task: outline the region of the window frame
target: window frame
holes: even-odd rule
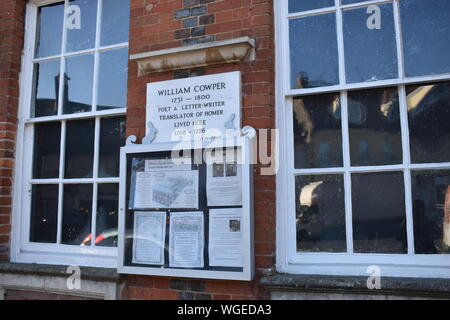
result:
[[[63,35],[63,52],[59,55],[41,58],[34,58],[37,25],[38,7],[60,3],[64,3],[66,13],[69,0],[30,0],[26,6],[24,47],[22,57],[20,81],[20,91],[16,148],[16,161],[14,179],[13,207],[12,211],[11,262],[72,265],[116,268],[118,249],[114,247],[64,245],[60,243],[61,239],[63,201],[62,190],[66,184],[89,184],[93,187],[91,231],[96,232],[96,216],[98,183],[110,183],[119,184],[120,180],[119,176],[110,178],[102,178],[98,177],[99,165],[99,155],[100,125],[101,119],[113,117],[126,116],[127,107],[121,108],[97,111],[98,74],[100,53],[115,49],[124,49],[130,47],[128,42],[101,47],[100,43],[101,17],[103,0],[98,0],[95,48],[87,50],[65,53],[64,43],[68,30],[64,27]],[[88,112],[69,114],[63,114],[62,95],[59,95],[57,115],[31,118],[31,101],[33,93],[33,63],[38,62],[77,56],[91,52],[94,56],[94,78],[93,85],[92,110]],[[66,121],[91,119],[95,121],[95,129],[93,167],[93,178],[69,179],[64,177]],[[31,218],[32,184],[59,184],[57,244],[50,244],[29,242]],[[32,175],[33,167],[34,133],[34,124],[57,121],[61,123],[61,138],[59,168],[59,178],[51,179],[34,179]],[[61,71],[64,66],[61,62]]]
[[[400,0],[374,0],[340,6],[340,0],[335,0],[335,6],[298,13],[288,13],[288,0],[274,1],[275,19],[276,79],[276,121],[280,136],[279,154],[280,164],[277,176],[277,213],[276,228],[277,238],[276,265],[277,271],[285,273],[334,275],[350,275],[367,276],[367,266],[378,265],[383,276],[438,278],[450,278],[450,255],[434,255],[414,254],[414,237],[412,205],[411,169],[450,169],[450,163],[412,164],[410,159],[407,105],[406,96],[406,86],[412,84],[423,84],[445,80],[450,80],[450,73],[432,76],[405,77],[400,14]],[[386,172],[397,171],[404,175],[408,249],[408,254],[353,254],[352,222],[351,173]],[[397,87],[399,96],[401,133],[403,153],[403,161],[401,165],[393,165],[352,167],[350,163],[350,155],[347,92],[361,89],[372,89],[385,87]],[[298,253],[296,247],[295,200],[295,175],[318,175],[321,174],[342,174],[344,180],[347,253]],[[393,3],[398,72],[398,78],[394,79],[359,83],[346,83],[343,23],[343,10],[384,4]],[[339,93],[341,104],[343,159],[343,166],[339,168],[311,169],[294,169],[293,99],[297,97],[325,93]],[[291,89],[290,72],[289,20],[301,17],[336,12],[336,27],[338,46],[339,76],[339,84],[333,86],[302,89]]]

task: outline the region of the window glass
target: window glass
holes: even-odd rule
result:
[[[300,252],[346,252],[346,246],[345,207],[344,200],[344,188],[342,175],[320,175],[316,176],[298,176],[295,178],[296,184],[296,219],[297,241],[297,250]]]
[[[34,158],[33,177],[36,179],[59,178],[60,149],[61,122],[51,122],[49,123],[41,123],[35,125]]]
[[[103,0],[103,4],[101,26],[101,31],[102,35],[101,40],[101,45],[106,46],[121,43],[128,42],[128,38],[130,17],[130,13],[129,9],[130,5],[130,0]]]
[[[450,72],[450,21],[449,17],[450,7],[450,1],[446,0],[409,0],[400,2],[401,22],[403,30],[403,42],[405,62],[405,72],[407,77],[441,74]]]
[[[96,29],[97,9],[97,0],[71,0],[69,3],[66,26],[67,30],[67,52],[74,52],[94,48],[95,46]],[[79,15],[80,19],[77,19]]]
[[[383,253],[400,254],[407,253],[406,223],[404,181],[403,173],[393,172],[381,172],[377,173],[352,174],[352,201],[354,253]]]
[[[91,221],[93,190],[90,184],[72,184],[64,186],[62,233],[62,243],[70,245],[80,245],[87,246],[91,245]]]
[[[327,94],[325,95],[320,95],[303,97],[294,99],[293,107],[294,129],[294,146],[295,168],[311,168],[342,167],[342,146],[340,98],[338,94]]]
[[[65,163],[65,178],[92,178],[93,174],[94,143],[95,125],[95,120],[81,120],[79,121],[68,121],[66,127],[66,140]]]
[[[36,58],[51,56],[60,54],[62,47],[62,37],[64,13],[64,3],[60,3],[52,5],[46,6],[38,8],[36,43],[35,54]]]
[[[66,61],[66,71],[64,81],[64,97],[63,106],[64,114],[68,114],[92,111],[92,105],[93,83],[94,59],[94,54],[87,54],[68,58]]]
[[[450,162],[450,82],[444,82],[440,83],[430,84],[419,86],[407,86],[407,95],[411,160],[414,163]]]
[[[128,67],[128,48],[113,50],[100,53],[100,61],[98,87],[98,93],[97,110],[102,110],[118,108],[125,108],[127,103],[127,89]]]
[[[96,246],[115,247],[117,246],[118,232],[117,228],[118,226],[118,200],[119,184],[98,184],[98,199],[96,221],[96,235],[95,244]]]
[[[336,1],[332,0],[289,0],[288,6],[289,8],[289,12],[291,13],[316,9],[327,7],[334,7]]]
[[[367,14],[367,7],[355,9],[347,10],[343,12],[346,78],[348,83],[382,80],[396,78],[398,77],[397,55],[396,46],[395,29],[392,4],[386,4],[382,5],[378,5],[381,14],[380,29],[372,28],[368,27],[367,21],[371,14]]]
[[[58,111],[59,83],[60,73],[60,59],[56,60],[48,61],[34,64],[33,95],[31,106],[31,117],[39,117],[56,115]]]
[[[415,250],[416,254],[450,254],[450,170],[425,170],[423,171],[412,171],[412,178],[413,208],[414,236]]]
[[[100,139],[99,177],[115,177],[119,176],[120,156],[120,148],[125,145],[126,133],[125,127],[126,123],[126,119],[123,117],[118,118],[106,118],[101,120]]]
[[[381,89],[348,92],[348,109],[351,161],[351,165],[356,166],[402,164],[402,145],[398,93],[396,88]]]
[[[30,228],[30,242],[52,243],[56,243],[57,239],[57,227],[58,205],[58,185],[34,185],[32,188],[32,210]]]
[[[291,87],[293,89],[310,88],[335,85],[339,83],[339,73],[335,13],[312,16],[296,19],[289,21],[290,39]]]

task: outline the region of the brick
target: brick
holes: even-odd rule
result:
[[[175,12],[175,19],[180,19],[188,17],[191,15],[191,10],[189,9],[180,9]]]
[[[198,5],[200,2],[200,0],[184,0],[183,3],[184,7],[190,7]]]
[[[199,26],[201,27],[196,27],[191,29],[191,36],[194,37],[201,36],[205,35],[206,31],[206,28],[203,26]]]
[[[199,24],[202,25],[206,25],[211,24],[215,22],[215,16],[214,14],[210,14],[208,15],[204,15],[199,17]]]
[[[197,16],[206,14],[206,6],[202,6],[200,7],[196,7],[191,9],[191,15],[193,16]]]
[[[196,27],[198,25],[199,21],[200,20],[196,17],[190,17],[192,18],[188,18],[184,20],[183,21],[183,28],[187,28]]]

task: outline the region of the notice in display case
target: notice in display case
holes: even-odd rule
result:
[[[242,247],[242,237],[241,228],[242,212],[242,208],[230,208],[226,209],[211,209],[209,212],[209,262],[210,266],[237,267],[242,267],[243,263],[241,245]]]
[[[181,208],[198,209],[199,206],[198,201],[199,196],[198,192],[199,188],[199,175],[198,170],[192,170],[190,165],[171,166],[168,160],[161,159],[161,160],[145,160],[144,171],[135,171],[134,187],[132,190],[132,208],[148,209]]]
[[[240,154],[240,149],[237,149],[235,153],[234,148],[232,153],[226,153],[219,157],[214,157],[207,153],[207,198],[208,206],[242,206],[242,180],[241,165],[239,164]]]
[[[203,212],[172,212],[170,216],[170,232],[169,237],[170,241],[169,252],[170,267],[189,268],[204,268],[204,221]]]
[[[164,249],[166,230],[166,212],[137,212],[134,216],[134,228],[133,236],[134,240],[133,245],[133,257],[132,259],[133,263],[142,264],[164,265]]]

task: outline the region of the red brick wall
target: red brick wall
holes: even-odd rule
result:
[[[24,24],[25,10],[25,0],[2,0],[0,3],[0,261],[5,261],[9,259],[9,250],[11,223],[12,187],[14,160],[14,156],[17,122],[17,115],[19,96],[19,76],[21,65],[21,55],[23,47]]]
[[[167,80],[198,74],[213,74],[234,71],[241,71],[243,76],[242,93],[242,104],[243,126],[250,125],[257,129],[270,129],[275,127],[274,92],[274,51],[273,0],[131,0],[130,54],[183,46],[195,43],[229,39],[246,36],[256,40],[256,61],[213,66],[195,70],[155,74],[139,77],[136,62],[131,61],[129,66],[127,132],[142,138],[145,134],[146,83]],[[178,279],[136,276],[128,276],[122,298],[137,299],[216,299],[267,298],[266,294],[258,285],[258,280],[251,282],[182,280]],[[259,166],[256,166],[254,183],[255,191],[255,256],[257,278],[263,274],[271,271],[274,265],[275,243],[275,176],[260,176]]]

